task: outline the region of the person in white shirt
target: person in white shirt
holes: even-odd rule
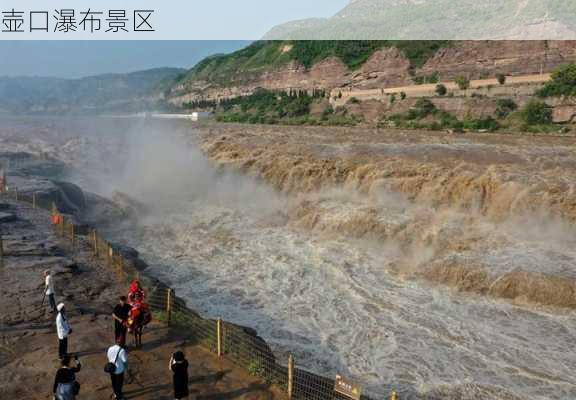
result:
[[[72,330],[65,314],[65,307],[64,303],[59,303],[57,306],[58,313],[56,318],[56,322],[57,334],[59,341],[59,357],[61,360],[67,355],[68,343],[68,337],[72,332]]]
[[[50,313],[53,313],[57,311],[56,303],[55,298],[54,284],[52,275],[50,270],[46,270],[44,273],[45,279],[45,295],[48,296],[49,302],[51,309]]]
[[[128,363],[128,359],[127,352],[123,347],[118,344],[115,344],[108,349],[107,354],[108,362],[112,363],[116,366],[114,372],[110,373],[112,386],[114,394],[116,400],[124,399],[123,392],[124,374],[127,368]]]

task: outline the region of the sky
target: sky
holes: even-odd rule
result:
[[[156,10],[158,31],[150,36],[138,36],[132,32],[121,38],[152,40],[22,40],[32,38],[86,38],[79,32],[70,34],[38,32],[18,34],[0,34],[0,76],[48,76],[66,78],[74,78],[112,72],[120,73],[165,66],[189,68],[208,55],[234,51],[261,37],[273,27],[281,23],[304,18],[332,16],[346,5],[350,0],[209,0],[165,0],[161,2],[149,0],[138,0],[137,7],[145,7],[150,4]],[[20,8],[27,16],[29,11],[47,10],[71,7],[77,10],[100,7],[103,11],[116,8],[134,9],[136,2],[125,0],[0,0],[0,5],[3,9]],[[203,39],[199,40],[156,40],[161,38],[180,39]]]
[[[160,67],[172,67],[191,68],[195,63],[212,54],[232,52],[248,45],[251,41],[0,41],[0,76],[34,76],[68,78],[76,78],[106,73],[121,73]]]

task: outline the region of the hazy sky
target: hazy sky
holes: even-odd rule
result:
[[[190,0],[165,0],[161,3],[145,0],[140,0],[137,7],[144,7],[147,3],[154,4],[159,20],[177,32],[176,39],[189,37],[196,38],[228,38],[234,40],[168,41],[103,41],[55,40],[51,41],[5,40],[16,36],[0,35],[0,76],[49,76],[73,78],[111,72],[126,72],[156,67],[168,66],[189,68],[208,55],[236,50],[261,37],[275,25],[298,19],[314,17],[329,17],[343,8],[350,0],[212,0],[208,1]],[[68,7],[80,10],[89,7],[100,7],[104,10],[114,7],[129,9],[135,7],[133,1],[123,0],[104,0],[100,1],[86,0],[13,0],[12,6],[25,11]],[[26,32],[15,37],[22,39],[28,37]],[[161,28],[152,39],[162,36]],[[135,34],[130,34],[129,38],[135,38]],[[72,39],[78,35],[67,35]]]
[[[163,66],[189,68],[208,55],[230,52],[246,46],[250,41],[0,41],[0,76],[44,76],[68,78],[74,78],[110,72],[127,72]]]

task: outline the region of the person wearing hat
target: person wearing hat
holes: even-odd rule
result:
[[[189,383],[188,372],[188,363],[182,351],[176,351],[172,356],[169,364],[169,368],[173,373],[173,377],[174,399],[181,399],[188,398],[189,394],[189,390],[188,387]]]
[[[44,271],[45,283],[45,294],[48,298],[51,309],[50,313],[55,313],[57,310],[55,299],[55,295],[53,279],[51,273],[49,269]]]
[[[56,318],[56,322],[57,334],[59,342],[59,357],[62,361],[67,354],[68,344],[68,337],[72,332],[72,330],[65,314],[65,307],[64,303],[59,303],[57,306],[58,313]]]

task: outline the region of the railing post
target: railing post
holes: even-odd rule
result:
[[[93,230],[92,233],[92,238],[93,248],[94,254],[97,259],[98,256],[98,249],[97,234],[96,230]]]
[[[19,199],[18,189],[16,189],[14,190],[15,194],[15,201],[18,201]]]
[[[70,230],[70,237],[72,249],[74,249],[75,245],[75,226],[72,222]]]
[[[1,232],[0,235],[0,262],[3,263],[4,254],[4,250],[3,239]]]
[[[124,280],[126,279],[126,275],[124,265],[124,259],[121,253],[119,251],[117,255],[118,257],[118,265],[117,267],[120,273],[120,276],[122,280]]]
[[[112,247],[108,244],[107,245],[107,264],[109,267],[113,267],[112,260],[113,251]]]
[[[171,324],[172,304],[172,290],[170,287],[167,291],[166,307],[167,319],[167,323],[169,327]]]
[[[35,191],[32,195],[32,205],[33,209],[36,209],[37,207],[37,195]]]
[[[223,323],[221,318],[218,318],[216,322],[217,322],[216,326],[217,334],[217,354],[220,358],[223,354],[223,334]]]
[[[291,400],[293,397],[293,391],[294,369],[294,359],[292,354],[289,354],[288,361],[288,376],[287,391],[288,399]]]

